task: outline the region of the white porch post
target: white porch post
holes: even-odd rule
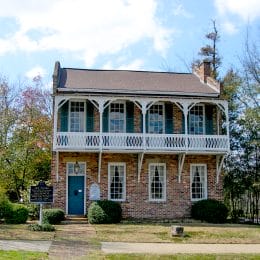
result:
[[[143,122],[143,149],[146,150],[146,120],[147,106],[147,102],[143,100],[144,101],[141,101],[142,110]]]
[[[229,122],[228,107],[228,102],[225,102],[224,105],[226,120],[226,126],[227,130],[226,128],[227,134],[228,140],[229,138],[229,134],[230,136],[229,129]],[[228,141],[228,149],[230,149],[230,144]]]
[[[103,119],[104,103],[105,103],[103,99],[99,99],[101,100],[98,100],[98,104],[99,104],[98,108],[99,112],[99,120],[100,122],[99,127],[100,125],[99,134],[99,151],[98,168],[98,183],[100,183],[101,177],[102,155],[103,143],[103,139],[102,135],[103,131]]]
[[[189,103],[185,102],[182,104],[183,108],[184,119],[185,133],[185,148],[187,151],[188,147],[188,104]]]
[[[57,133],[57,126],[58,128],[57,122],[58,106],[58,101],[56,95],[54,98],[54,109],[53,113],[54,117],[54,122],[53,137],[53,150],[56,150]]]

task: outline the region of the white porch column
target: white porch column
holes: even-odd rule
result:
[[[145,151],[146,147],[146,118],[147,106],[147,102],[145,101],[143,101],[141,102],[142,108],[143,124],[143,148]]]
[[[224,105],[226,120],[226,126],[227,130],[226,128],[227,134],[228,140],[229,138],[229,134],[230,136],[229,129],[229,122],[228,107],[228,102],[225,102]],[[230,149],[230,144],[228,141],[228,149]]]
[[[188,110],[189,112],[188,108],[189,104],[187,102],[183,102],[182,104],[183,108],[184,119],[185,133],[185,148],[187,151],[188,147]]]
[[[101,174],[102,158],[103,140],[102,134],[103,132],[103,119],[104,103],[105,103],[104,99],[100,99],[98,100],[99,120],[100,121],[99,128],[100,126],[99,133],[99,151],[98,168],[98,183],[100,183],[101,178]]]
[[[56,146],[57,132],[58,123],[57,125],[58,106],[58,101],[56,95],[54,98],[54,109],[53,114],[54,118],[54,122],[53,137],[53,150],[56,150]]]

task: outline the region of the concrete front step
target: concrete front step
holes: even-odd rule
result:
[[[86,217],[84,216],[78,216],[72,215],[74,216],[68,215],[64,218],[66,219],[60,223],[63,224],[88,224],[88,221]]]

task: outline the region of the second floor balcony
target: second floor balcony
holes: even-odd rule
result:
[[[164,152],[170,151],[183,152],[189,151],[198,152],[226,152],[229,148],[229,140],[227,136],[223,135],[220,136],[216,135],[196,135],[174,134],[151,134],[111,133],[89,133],[57,132],[55,140],[56,149],[66,151],[97,151],[101,150],[106,151],[132,151],[141,152],[139,151]]]
[[[53,145],[54,151],[78,151],[94,152],[103,151],[122,152],[181,153],[187,152],[194,153],[225,153],[229,151],[229,143],[227,105],[226,101],[217,100],[167,99],[131,98],[126,99],[120,98],[115,99],[111,97],[106,99],[97,97],[85,98],[87,97],[56,97],[55,103],[54,132]]]

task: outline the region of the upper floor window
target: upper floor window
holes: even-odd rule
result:
[[[108,179],[109,191],[108,198],[111,200],[121,201],[125,200],[125,163],[109,163],[108,174]]]
[[[151,133],[157,134],[161,134],[165,132],[164,113],[164,104],[158,103],[153,105],[152,105],[148,111],[148,132]]]
[[[84,132],[85,130],[85,102],[73,101],[71,101],[70,104],[70,131],[73,132]]]
[[[150,164],[149,165],[149,200],[152,201],[165,201],[166,197],[166,168],[165,164],[159,163],[152,163]]]
[[[205,121],[204,123],[205,116],[204,105],[196,105],[192,107],[189,112],[189,134],[194,134],[198,135],[206,133],[205,132]]]
[[[202,164],[192,164],[191,167],[191,177],[190,175],[191,181],[191,200],[195,201],[198,200],[206,199],[207,197],[207,174],[206,165]]]
[[[116,103],[111,103],[109,109],[109,132],[117,133],[121,133],[125,132],[125,103],[123,102],[114,102]]]

